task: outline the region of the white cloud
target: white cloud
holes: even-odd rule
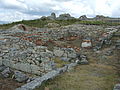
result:
[[[5,18],[1,18],[0,21],[11,21],[9,22],[17,21],[26,20],[38,18],[41,16],[34,15],[30,16],[32,15],[25,14],[17,11],[14,12],[14,15],[12,11],[10,12],[6,12],[8,11],[5,12],[0,14],[0,17],[4,17]]]
[[[67,12],[72,14],[73,16],[78,17],[81,15],[85,15],[83,14],[89,15],[93,14],[93,11],[90,6],[89,3],[83,2],[80,1],[82,0],[74,0],[74,2],[72,1],[64,2],[61,4],[61,8],[65,14],[65,12]],[[65,7],[62,7],[63,6]]]
[[[50,15],[51,12],[54,12],[58,14],[56,15],[63,13],[69,13],[73,16],[78,17],[85,14],[85,15],[90,16],[94,16],[99,14],[107,16],[118,17],[120,17],[120,11],[119,13],[120,7],[120,0],[0,0],[0,21],[7,21],[7,20],[11,21],[15,21],[25,19],[32,19],[37,18],[43,15]]]
[[[1,8],[12,9],[27,9],[27,5],[25,3],[24,5],[24,0],[20,1],[22,0],[0,0],[0,4]]]
[[[96,14],[100,14],[110,16],[112,15],[111,11],[112,13],[111,8],[108,3],[111,1],[109,0],[96,0],[95,13]]]

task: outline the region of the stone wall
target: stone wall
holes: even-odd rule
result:
[[[98,43],[96,43],[96,47],[95,45],[94,50],[98,50],[101,49],[104,44],[109,45],[111,44],[111,38],[113,37],[114,33],[118,31],[118,29],[112,28],[106,28],[108,31],[102,34],[99,38]]]
[[[46,80],[52,79],[62,73],[66,71],[68,71],[72,68],[77,65],[77,61],[76,63],[72,63],[65,66],[56,70],[54,70],[50,72],[49,72],[41,77],[35,79],[35,80],[28,83],[24,85],[19,88],[15,89],[18,90],[33,90],[38,87],[42,85],[41,84],[45,81],[48,81]]]

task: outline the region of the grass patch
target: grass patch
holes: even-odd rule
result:
[[[62,67],[66,64],[69,64],[69,62],[66,62],[62,60],[58,57],[56,57],[52,59],[56,64],[57,69],[58,68]]]
[[[93,64],[91,65],[85,65],[76,67],[74,71],[65,73],[64,74],[57,77],[52,80],[49,81],[45,83],[39,88],[35,89],[38,90],[44,90],[45,87],[47,87],[51,90],[112,90],[115,83],[115,79],[117,78],[117,74],[116,76],[114,69],[108,66],[96,65],[97,64],[93,65]]]

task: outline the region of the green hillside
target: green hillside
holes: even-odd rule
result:
[[[110,23],[106,22],[108,23],[101,21],[82,21],[77,19],[65,20],[44,20],[36,19],[34,20],[24,20],[17,22],[15,22],[7,24],[0,25],[0,29],[7,29],[15,25],[20,24],[24,24],[32,27],[36,27],[41,28],[45,27],[45,25],[47,25],[49,23],[56,23],[60,25],[60,26],[64,26],[74,24],[79,24],[94,25],[120,25],[120,23]]]

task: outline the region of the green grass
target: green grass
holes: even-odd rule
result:
[[[58,57],[56,57],[52,59],[56,64],[57,69],[58,68],[62,67],[66,64],[69,64],[69,62],[66,62],[62,60]]]
[[[47,25],[49,23],[56,23],[60,25],[60,26],[64,26],[74,24],[78,24],[93,25],[120,25],[120,23],[112,23],[100,21],[82,21],[77,19],[65,20],[44,20],[36,19],[34,20],[24,20],[17,22],[15,22],[7,24],[0,25],[0,29],[7,29],[15,25],[20,24],[24,24],[32,27],[36,27],[41,28],[45,27],[45,25]]]
[[[57,77],[52,80],[50,80],[44,83],[41,87],[36,89],[37,90],[44,90],[45,87],[49,88],[51,90],[112,90],[114,85],[115,85],[115,81],[117,77],[116,73],[112,67],[100,65],[98,64],[95,65],[93,64],[89,65],[81,66],[76,67],[74,71],[70,72],[67,72]]]
[[[72,24],[76,22],[76,21],[80,21],[75,19],[71,20],[43,20],[37,19],[35,20],[25,20],[17,22],[12,22],[14,23],[0,25],[0,29],[7,29],[15,25],[20,24],[24,24],[32,27],[36,27],[41,28],[45,27],[45,25],[47,25],[49,23],[56,23],[60,25],[60,26],[64,26]]]

